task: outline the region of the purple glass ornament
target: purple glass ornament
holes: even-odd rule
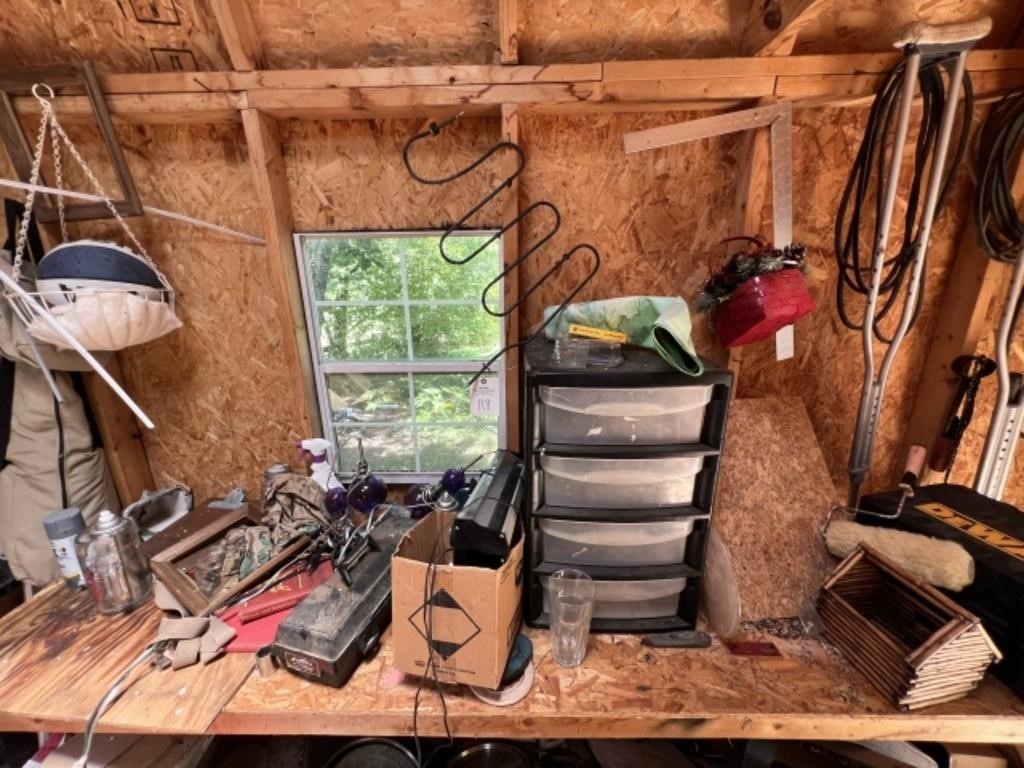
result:
[[[450,468],[445,471],[441,480],[441,487],[450,493],[454,494],[462,488],[465,484],[465,470],[462,468]]]
[[[328,490],[325,495],[325,507],[328,514],[332,519],[337,520],[342,518],[347,514],[348,498],[348,493],[346,488],[342,486],[338,486]]]
[[[350,484],[348,495],[348,506],[363,514],[368,514],[378,505],[385,502],[387,495],[387,484],[381,477],[371,474],[354,478]]]
[[[387,484],[383,479],[369,472],[369,466],[366,460],[361,437],[357,439],[359,458],[355,476],[349,485],[348,494],[348,504],[350,508],[367,516],[378,505],[385,502],[387,495]]]
[[[410,517],[415,520],[419,520],[426,516],[431,511],[436,495],[434,486],[430,484],[417,484],[409,487],[405,493],[404,502],[409,511]]]

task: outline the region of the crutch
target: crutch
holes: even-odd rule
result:
[[[859,502],[861,484],[869,471],[886,384],[893,362],[914,318],[919,300],[921,278],[931,229],[941,189],[945,163],[953,129],[968,51],[991,30],[991,19],[986,17],[969,23],[940,26],[913,24],[895,45],[905,52],[905,70],[900,99],[900,108],[881,210],[880,224],[872,258],[871,279],[862,329],[862,338],[865,367],[863,384],[848,470],[850,479],[849,506],[855,508]],[[933,56],[956,53],[956,57],[949,75],[948,97],[943,110],[935,154],[932,161],[919,233],[913,245],[909,283],[899,323],[876,372],[874,349],[875,317],[905,145],[922,56]]]
[[[995,354],[997,369],[998,393],[974,486],[977,492],[996,500],[1001,500],[1012,464],[1024,414],[1024,375],[1009,372],[1009,353],[1010,337],[1014,326],[1018,308],[1024,295],[1024,246],[1017,254],[1009,293],[998,331]]]

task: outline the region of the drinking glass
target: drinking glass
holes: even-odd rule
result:
[[[552,656],[557,664],[567,667],[575,667],[580,665],[585,657],[595,596],[595,589],[592,579],[585,573],[575,569],[561,569],[551,575],[547,583],[548,611],[551,636]]]

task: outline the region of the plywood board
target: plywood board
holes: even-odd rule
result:
[[[92,710],[113,681],[155,636],[162,613],[150,602],[127,615],[109,617],[98,615],[87,592],[72,593],[62,585],[54,585],[5,618],[0,651],[0,714],[5,729],[34,729],[36,720],[46,720],[50,729],[82,730]],[[101,721],[101,729],[137,732],[200,733],[206,729],[252,669],[253,657],[234,653],[205,666],[199,665],[176,671],[145,670]]]
[[[284,364],[280,353],[282,333],[269,281],[266,249],[170,220],[146,217],[129,222],[176,290],[176,309],[185,327],[151,343],[119,352],[125,385],[158,426],[142,435],[157,484],[183,483],[193,488],[198,498],[218,496],[239,485],[255,496],[265,465],[293,458],[301,417],[296,393],[302,391],[301,375]],[[253,193],[244,139],[239,126],[119,126],[119,135],[143,200],[148,204],[198,216],[243,231],[257,233],[260,216]],[[122,239],[119,229],[107,222],[71,226],[72,235]],[[93,157],[96,149],[83,136],[82,152]]]
[[[548,631],[527,630],[535,648],[536,682],[525,700],[507,708],[482,704],[465,687],[449,687],[445,690],[450,725],[457,736],[512,738],[765,738],[973,740],[1010,743],[1024,738],[1024,705],[996,681],[987,681],[967,699],[914,713],[901,713],[879,696],[861,676],[813,640],[753,636],[774,641],[784,656],[775,659],[732,656],[719,642],[702,650],[652,649],[641,646],[639,637],[592,635],[583,666],[568,669],[557,666],[551,658]],[[213,733],[263,732],[410,736],[412,729],[412,703],[417,681],[395,670],[389,631],[377,656],[357,669],[352,679],[339,690],[313,684],[281,671],[266,679],[251,677],[213,725]],[[428,688],[421,699],[419,733],[443,737],[440,701]]]
[[[998,390],[996,374],[981,381],[972,422],[964,435],[950,478],[951,482],[972,486],[980,461]],[[1012,268],[1009,264],[1002,267],[1005,281],[994,297],[988,309],[984,330],[979,342],[976,354],[993,356],[998,328],[1006,300]],[[1009,474],[1002,501],[1024,508],[1024,448],[1018,443],[1015,459]],[[1009,369],[1014,372],[1024,372],[1024,348],[1019,341],[1010,345]]]
[[[548,198],[562,211],[562,228],[554,240],[521,267],[520,278],[522,292],[567,249],[580,242],[592,243],[602,254],[602,270],[577,300],[588,300],[634,294],[679,295],[691,301],[708,275],[709,264],[720,256],[713,246],[731,233],[727,212],[732,208],[732,182],[742,144],[740,136],[729,136],[627,156],[622,149],[622,134],[683,120],[693,115],[678,113],[559,117],[523,116],[520,133],[530,162],[520,184],[522,205]],[[587,258],[570,263],[528,300],[522,317],[524,330],[539,322],[545,305],[559,304],[591,266]],[[716,347],[709,324],[694,312],[694,341],[698,351],[707,354]],[[547,222],[533,221],[522,228],[522,244],[524,248],[542,234]]]
[[[805,403],[838,493],[846,494],[847,481],[846,469],[856,418],[863,368],[860,333],[846,328],[839,321],[835,304],[835,290],[838,273],[834,259],[834,226],[839,197],[861,140],[866,113],[827,109],[796,113],[794,124],[794,240],[807,246],[808,286],[819,307],[795,325],[795,356],[788,361],[776,362],[772,340],[744,347],[743,371],[737,392],[742,398],[772,395],[800,396]],[[967,215],[967,173],[962,173],[945,212],[935,222],[928,256],[926,286],[919,320],[907,337],[890,375],[876,442],[871,474],[864,486],[865,492],[890,487],[903,460],[899,454],[919,375],[957,241]],[[906,173],[897,210],[903,210]],[[876,360],[880,361],[885,348],[876,344]],[[762,232],[767,235],[769,223],[763,220]]]
[[[60,63],[75,59],[91,59],[101,72],[229,69],[227,54],[220,39],[212,12],[204,0],[67,0],[61,2],[37,2],[30,0],[8,0],[0,17],[0,68],[28,65]]]
[[[813,602],[833,565],[820,531],[829,509],[837,500],[826,464],[802,400],[798,397],[735,399],[730,410],[713,523],[730,552],[739,591],[741,613],[744,620],[794,616]]]
[[[460,217],[502,179],[500,161],[497,157],[463,179],[444,186],[420,185],[409,176],[402,162],[402,148],[409,137],[423,129],[426,120],[379,120],[354,122],[332,121],[289,121],[280,123],[281,135],[297,231],[442,228]],[[448,174],[477,158],[500,138],[500,119],[464,118],[445,130],[441,136],[416,146],[412,156],[417,170],[428,177]],[[501,203],[496,203],[492,211],[484,211],[474,224],[481,227],[493,227],[501,221]]]
[[[581,3],[570,0],[521,0],[520,60],[525,63],[541,63],[561,61],[602,61],[618,59],[645,59],[724,56],[736,53],[731,26],[730,0],[714,0],[710,3],[699,0],[628,0],[612,3]]]
[[[876,51],[888,50],[906,25],[919,21],[935,24],[945,24],[972,20],[986,14],[993,18],[993,31],[978,47],[987,48],[1011,47],[1018,43],[1017,36],[1021,31],[1022,10],[1019,4],[1000,0],[975,0],[967,5],[959,0],[913,0],[895,3],[887,0],[846,0],[834,4],[801,32],[794,52],[798,54],[811,53]]]
[[[251,0],[252,13],[258,35],[262,42],[268,69],[461,63],[493,64],[498,51],[494,4],[486,0],[446,0],[442,2],[427,0],[349,0],[340,3],[327,0]]]

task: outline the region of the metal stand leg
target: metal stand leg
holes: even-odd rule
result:
[[[1024,247],[1017,256],[1008,297],[998,331],[996,351],[998,394],[973,489],[997,501],[1001,499],[1012,463],[1013,456],[1019,437],[1024,406],[1019,384],[1014,386],[1009,369],[1009,347],[1015,312],[1024,291]]]
[[[870,290],[868,295],[862,332],[862,341],[865,367],[860,404],[848,468],[850,478],[849,507],[856,507],[860,493],[860,487],[868,471],[884,382],[875,383],[873,321],[880,289],[881,276],[895,204],[904,150],[909,129],[909,121],[921,58],[919,52],[908,55],[901,96],[900,111],[892,148],[892,160],[886,184],[881,220],[873,254]]]

